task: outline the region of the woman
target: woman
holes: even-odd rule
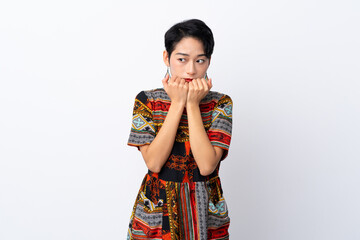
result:
[[[128,239],[229,239],[228,229],[230,221],[218,174],[220,163],[227,156],[231,138],[232,122],[232,100],[228,95],[210,90],[212,86],[212,80],[207,78],[206,72],[209,66],[214,45],[212,30],[201,20],[193,19],[176,24],[165,33],[165,49],[163,55],[164,62],[169,69],[162,82],[163,88],[141,91],[136,97],[133,112],[132,125],[128,145],[138,147],[149,171],[145,176],[136,199],[130,220],[128,235]]]

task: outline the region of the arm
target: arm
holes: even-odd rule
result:
[[[193,154],[195,160],[199,168],[201,175],[205,176],[209,175],[214,171],[220,160],[223,153],[223,149],[213,146],[210,141],[205,130],[201,116],[199,105],[189,104],[187,106],[188,119],[189,129],[189,135],[191,150]]]
[[[185,106],[187,94],[187,86],[184,79],[180,79],[175,76],[171,78],[168,83],[169,76],[167,75],[163,80],[164,88],[167,93],[171,99],[171,104],[168,112],[163,124],[158,133],[152,142],[148,145],[144,145],[139,148],[141,152],[145,162],[149,170],[155,173],[160,172],[161,168],[165,163],[169,156],[173,147],[177,130],[180,120],[182,114]]]
[[[208,137],[203,124],[200,109],[199,104],[202,98],[206,96],[212,86],[212,80],[210,79],[207,83],[205,79],[193,79],[189,84],[189,89],[186,106],[188,116],[189,134],[190,144],[193,155],[196,162],[199,168],[201,175],[205,176],[209,175],[214,171],[220,160],[224,150],[218,147],[214,147],[211,143]]]
[[[139,148],[141,152],[145,162],[149,170],[158,174],[168,158],[172,149],[180,119],[184,108],[184,104],[180,104],[172,103],[163,124],[158,133],[150,145],[144,145]]]

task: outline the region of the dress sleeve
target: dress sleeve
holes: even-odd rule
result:
[[[153,121],[153,117],[151,108],[151,104],[143,90],[136,97],[133,109],[133,113],[131,129],[127,145],[132,146],[136,146],[140,151],[140,146],[144,145],[149,144],[153,141],[156,135],[155,126]]]
[[[224,149],[223,155],[220,160],[224,160],[227,157],[231,139],[232,129],[232,99],[227,95],[223,95],[215,106],[212,115],[212,123],[208,131],[208,136],[210,141],[212,145]]]

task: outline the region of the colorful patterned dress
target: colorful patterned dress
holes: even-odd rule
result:
[[[210,91],[201,101],[199,105],[204,126],[212,145],[224,149],[224,153],[219,164],[214,172],[208,176],[201,176],[190,147],[186,108],[184,110],[180,121],[172,151],[169,157],[159,173],[153,173],[149,170],[145,176],[142,183],[134,205],[130,220],[127,239],[152,239],[191,240],[229,239],[228,231],[230,220],[226,203],[223,194],[220,179],[218,175],[220,163],[227,156],[231,138],[232,124],[232,101],[229,96],[215,91]],[[162,126],[170,106],[171,102],[169,97],[163,88],[159,88],[140,92],[136,97],[133,112],[132,126],[128,141],[128,145],[137,147],[151,143]]]

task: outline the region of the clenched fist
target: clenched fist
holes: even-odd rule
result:
[[[198,79],[193,79],[192,81],[187,84],[189,84],[188,88],[189,88],[187,96],[187,100],[186,104],[190,104],[199,105],[200,101],[206,96],[212,87],[212,80],[210,77],[209,81],[207,81],[203,78],[196,78]]]
[[[168,73],[162,81],[164,88],[166,92],[170,98],[172,103],[175,103],[186,104],[188,94],[189,84],[183,79],[173,75],[169,81],[169,76]]]

